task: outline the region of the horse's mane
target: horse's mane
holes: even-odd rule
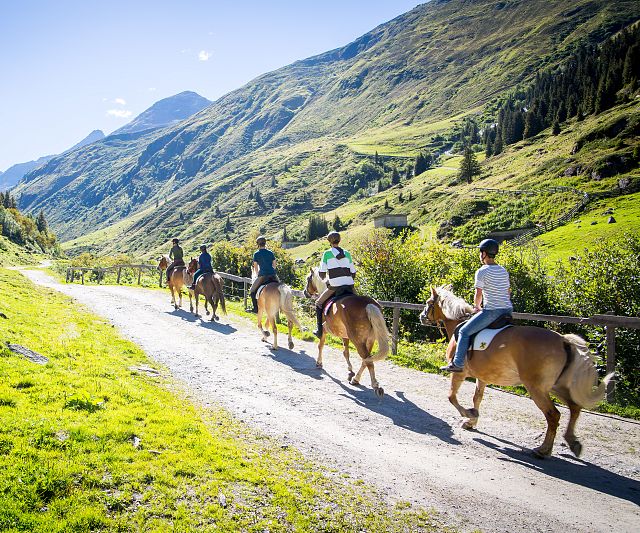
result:
[[[439,298],[440,308],[447,319],[454,320],[459,320],[473,313],[473,307],[466,302],[463,298],[457,296],[450,291],[450,286],[439,286],[435,290]]]

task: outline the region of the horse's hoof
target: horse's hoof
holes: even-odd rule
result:
[[[207,309],[206,311],[206,315],[209,315],[210,313]]]
[[[582,452],[582,444],[578,441],[577,440],[570,444],[570,448],[576,457],[580,457],[580,456]]]
[[[267,331],[264,332],[265,337],[269,337],[270,335],[271,334]]]
[[[475,423],[474,423],[470,421],[466,421],[460,426],[464,429],[470,431],[475,431]]]
[[[316,368],[322,369],[323,367],[322,363],[320,363],[316,362]]]
[[[292,350],[294,348],[294,344],[293,342],[289,342],[288,345],[289,350]]]
[[[535,447],[532,451],[533,456],[540,459],[544,459],[549,456],[552,452],[547,452],[540,447],[536,448]]]
[[[349,371],[347,381],[351,382],[351,380],[355,377],[355,373],[353,371]]]
[[[217,315],[213,315],[211,320],[213,321],[215,320],[219,320],[219,317]]]
[[[384,395],[384,390],[382,387],[378,387],[374,389],[375,394],[380,398],[382,398]]]
[[[357,386],[359,385],[359,381],[354,378],[353,377],[350,381],[351,384]]]

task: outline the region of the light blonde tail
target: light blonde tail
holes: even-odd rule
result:
[[[593,355],[590,351],[585,340],[577,335],[572,334],[564,335],[563,336],[571,351],[573,359],[565,372],[560,377],[558,381],[568,389],[572,400],[577,404],[584,408],[591,408],[604,399],[605,392],[608,384],[613,377],[613,373],[607,375],[598,385],[598,374],[593,359]]]
[[[303,327],[299,322],[295,313],[293,305],[293,296],[291,291],[289,287],[285,284],[281,283],[278,287],[280,295],[280,307],[287,317],[287,319],[295,325],[300,331],[304,331]]]
[[[378,343],[378,352],[374,355],[367,358],[364,362],[374,362],[384,360],[389,352],[389,334],[384,317],[379,307],[373,304],[368,304],[365,309],[369,320],[373,328],[375,338]]]

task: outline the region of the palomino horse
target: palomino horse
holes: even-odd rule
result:
[[[280,310],[287,316],[288,330],[288,345],[289,349],[293,349],[294,345],[292,338],[292,329],[294,324],[301,332],[303,329],[295,315],[291,290],[286,284],[282,283],[271,282],[265,285],[259,290],[257,322],[259,330],[262,334],[262,339],[265,343],[269,334],[268,328],[271,326],[273,333],[273,350],[278,350],[277,335],[277,326],[276,321]],[[262,324],[263,314],[266,314],[265,330]]]
[[[217,274],[209,272],[203,274],[199,277],[195,286],[194,294],[195,298],[195,316],[199,316],[198,312],[199,302],[199,296],[203,294],[205,301],[205,311],[208,316],[209,313],[207,305],[211,304],[211,322],[220,319],[216,314],[218,303],[225,314],[227,314],[223,290],[223,279]],[[194,273],[198,265],[197,260],[192,259],[189,264],[188,271]],[[193,305],[190,312],[194,312]]]
[[[192,308],[192,296],[189,288],[194,280],[192,275],[185,266],[176,266],[172,272],[168,284],[172,297],[171,304],[177,309],[182,307],[182,290],[185,286],[187,288],[190,301],[190,305]],[[157,268],[162,271],[166,270],[170,262],[169,258],[163,255]],[[176,293],[179,297],[179,304],[176,300]]]
[[[463,372],[452,373],[449,400],[466,420],[463,425],[466,430],[475,428],[479,415],[479,408],[487,382],[504,386],[524,385],[535,403],[545,416],[547,423],[547,431],[542,445],[532,451],[537,457],[544,457],[551,454],[560,418],[560,413],[549,397],[550,391],[569,406],[570,418],[564,437],[572,452],[579,457],[583,447],[574,434],[575,425],[582,408],[591,407],[603,398],[606,386],[613,374],[608,376],[599,384],[593,357],[584,340],[574,334],[564,335],[539,327],[525,326],[513,326],[500,331],[485,350],[473,350],[467,358]],[[420,317],[421,324],[444,323],[450,341],[447,351],[447,358],[452,361],[456,343],[453,333],[457,325],[474,312],[473,308],[445,287],[432,288],[431,294]],[[476,377],[476,387],[472,409],[465,409],[457,401],[456,394],[466,377]]]
[[[358,385],[365,367],[369,370],[372,386],[377,396],[382,397],[384,393],[375,376],[374,363],[385,359],[389,351],[389,333],[379,305],[373,298],[353,294],[342,298],[332,305],[326,317],[323,333],[318,345],[318,357],[316,363],[317,367],[322,368],[322,352],[325,341],[327,330],[342,339],[344,348],[343,354],[347,362],[349,374],[347,379],[354,385]],[[317,268],[312,268],[306,279],[306,287],[304,292],[307,297],[320,294],[326,289],[326,283],[319,277]],[[353,343],[362,359],[362,365],[355,375],[349,358],[349,340]],[[375,356],[370,355],[376,340],[378,344],[378,352]]]

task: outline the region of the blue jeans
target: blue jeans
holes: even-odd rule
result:
[[[455,354],[453,360],[453,364],[459,367],[463,367],[469,346],[470,336],[484,329],[502,315],[513,312],[511,308],[504,308],[502,309],[483,309],[471,318],[460,328]]]

